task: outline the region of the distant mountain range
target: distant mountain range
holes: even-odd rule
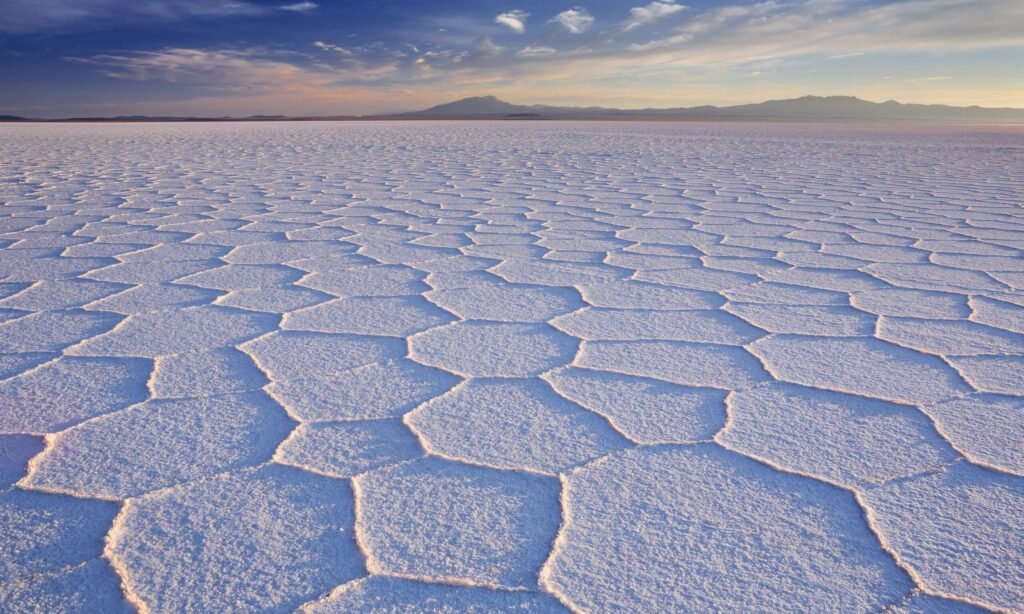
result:
[[[602,107],[579,107],[511,104],[492,96],[466,98],[419,111],[384,115],[360,116],[314,116],[294,117],[275,115],[259,115],[247,117],[161,117],[137,116],[96,117],[38,120],[0,114],[0,122],[33,121],[66,122],[141,122],[146,121],[169,122],[194,121],[313,121],[453,119],[535,119],[607,120],[746,121],[895,121],[1005,123],[1024,124],[1024,109],[1010,108],[984,108],[977,106],[962,107],[943,105],[906,104],[893,101],[876,103],[849,96],[805,96],[798,98],[724,107],[704,106],[657,109],[653,108],[628,110]]]
[[[859,121],[935,121],[1013,123],[1024,123],[1024,109],[1004,108],[961,107],[942,105],[905,104],[894,101],[876,103],[849,96],[805,96],[798,98],[724,107],[704,106],[658,109],[654,108],[630,110],[599,107],[566,107],[539,105],[518,105],[509,103],[492,96],[469,98],[398,116],[424,118],[482,118],[637,119],[722,120]]]

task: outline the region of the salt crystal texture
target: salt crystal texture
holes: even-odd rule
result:
[[[1017,128],[550,122],[278,123],[0,125],[0,611],[604,612],[627,611],[1024,612],[1024,165],[1024,132]]]

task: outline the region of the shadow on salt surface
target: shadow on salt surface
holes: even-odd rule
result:
[[[126,600],[121,589],[121,580],[105,559],[87,561],[79,566],[51,574],[27,577],[0,585],[0,610],[7,612],[73,612],[115,614],[119,613],[128,614],[137,611]]]
[[[146,384],[151,368],[151,361],[139,359],[80,358],[65,356],[25,374],[0,382],[0,433],[40,433],[55,432],[97,416],[117,411],[145,399],[148,395]]]
[[[17,482],[27,471],[28,463],[30,459],[43,450],[44,446],[43,438],[29,435],[0,435],[0,490],[5,489]]]
[[[32,283],[43,280],[62,280],[76,278],[117,263],[113,258],[62,258],[12,259],[9,251],[5,251],[5,258],[0,264],[0,273],[7,282],[27,282]]]
[[[58,354],[54,352],[17,352],[19,353],[0,354],[0,381],[8,379],[19,375],[44,363],[57,358]]]
[[[979,391],[1013,395],[1024,396],[1024,359],[1018,355],[996,356],[952,357],[947,359],[958,370],[967,381]]]
[[[0,492],[0,526],[5,527],[0,533],[0,577],[5,581],[16,581],[37,574],[52,573],[99,557],[103,549],[103,540],[117,513],[119,504],[16,489]]]

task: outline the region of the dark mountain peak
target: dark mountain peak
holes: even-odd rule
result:
[[[456,101],[435,106],[425,110],[411,113],[409,115],[455,116],[460,115],[500,115],[529,112],[532,108],[521,105],[515,105],[502,100],[494,96],[477,96],[461,99]]]

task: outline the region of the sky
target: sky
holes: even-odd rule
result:
[[[627,108],[738,104],[806,95],[854,95],[871,100],[1024,108],[1024,0],[783,0],[714,2],[706,0],[91,0],[0,0],[0,114],[42,117],[97,115],[359,115],[414,110],[468,96],[491,95],[519,104],[594,105]]]

